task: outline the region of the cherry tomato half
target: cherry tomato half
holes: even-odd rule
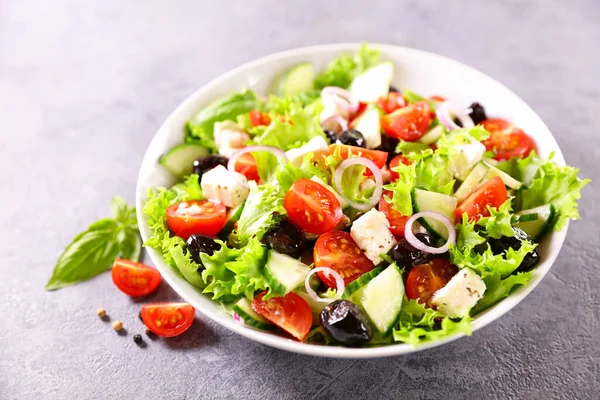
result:
[[[343,159],[347,159],[350,156],[358,156],[366,158],[372,161],[376,164],[378,168],[383,168],[386,164],[388,156],[388,152],[377,150],[371,150],[355,146],[346,145],[338,144],[334,144],[328,147],[328,155],[332,155],[336,152],[339,147],[340,151],[340,155]],[[366,173],[368,176],[371,170],[367,170]]]
[[[216,236],[226,223],[226,209],[225,205],[207,200],[191,200],[178,203],[166,209],[166,214],[167,224],[171,231],[176,235],[186,240],[193,234],[201,234],[209,236]]]
[[[405,236],[405,227],[406,223],[410,216],[405,216],[395,209],[393,205],[387,202],[383,196],[379,203],[378,207],[379,211],[383,212],[388,220],[390,224],[389,229],[396,238],[401,238]],[[392,198],[394,193],[390,191],[385,191],[383,195]]]
[[[161,280],[161,276],[158,270],[140,263],[118,258],[114,263],[111,272],[113,282],[123,293],[134,297],[147,295],[156,290]]]
[[[265,291],[255,296],[251,304],[253,310],[301,341],[305,339],[312,325],[313,319],[311,309],[304,299],[292,291],[283,297],[274,297],[267,300],[263,300],[264,295],[268,292]]]
[[[390,177],[392,182],[398,179],[399,177],[399,173],[395,171],[394,172],[394,168],[398,166],[401,163],[408,166],[411,165],[411,161],[407,159],[407,158],[400,154],[401,155],[396,155],[390,162],[389,166],[390,172]]]
[[[234,167],[235,171],[242,174],[246,177],[248,181],[253,180],[257,182],[261,181],[258,172],[257,165],[256,161],[254,157],[251,153],[247,153],[242,155],[237,159]]]
[[[313,253],[314,262],[316,267],[328,267],[339,273],[344,280],[345,284],[352,282],[363,274],[373,269],[374,265],[365,255],[348,232],[333,230],[322,235],[317,239]],[[317,272],[319,278],[329,287],[336,288],[336,284],[335,279],[321,272]]]
[[[383,96],[378,99],[376,104],[383,110],[385,114],[389,114],[398,109],[406,106],[407,102],[400,93],[396,92],[390,92],[387,96]]]
[[[254,110],[249,112],[250,122],[253,127],[254,127],[263,125],[266,126],[270,125],[271,121],[269,114],[265,112],[261,112],[257,110]]]
[[[481,218],[490,216],[488,206],[498,208],[507,200],[508,196],[506,188],[504,183],[500,177],[496,176],[480,185],[459,204],[454,213],[460,222],[464,213],[467,213],[469,221],[476,222]]]
[[[415,141],[421,138],[426,132],[432,120],[431,110],[427,101],[421,101],[399,109],[390,114],[384,115],[381,119],[381,124],[382,128],[387,135],[398,139],[402,139],[408,141]]]
[[[495,160],[506,160],[515,157],[526,157],[531,151],[535,149],[535,144],[529,135],[528,135],[520,129],[512,125],[508,122],[502,119],[486,119],[480,124],[491,133],[490,138],[482,142],[488,151],[495,151]]]
[[[290,219],[304,231],[313,234],[322,234],[334,229],[342,219],[342,209],[339,200],[326,188],[320,184],[309,179],[303,178],[295,182],[285,195],[284,200],[284,206]]]
[[[439,258],[440,259],[434,259],[427,263],[414,267],[410,272],[407,278],[406,285],[406,296],[411,300],[417,300],[419,303],[426,304],[427,307],[431,307],[431,300],[435,292],[445,286],[456,273],[458,273],[458,268],[447,260]]]
[[[191,325],[194,319],[195,310],[189,303],[157,303],[144,305],[141,312],[142,319],[147,328],[158,336],[167,337],[171,337],[176,336],[186,331]]]
[[[442,96],[438,95],[434,95],[430,97],[430,99],[435,101],[442,102],[446,101],[446,98]]]

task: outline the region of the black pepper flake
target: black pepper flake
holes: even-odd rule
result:
[[[139,334],[135,334],[133,337],[133,341],[138,345],[142,345],[144,343],[141,335]]]

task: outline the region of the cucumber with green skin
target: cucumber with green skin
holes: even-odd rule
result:
[[[178,145],[172,148],[159,159],[159,164],[166,168],[170,172],[178,178],[182,178],[192,173],[193,163],[196,159],[210,155],[210,150],[203,146],[197,144],[187,143]]]
[[[366,70],[355,78],[351,83],[348,90],[357,101],[368,102],[376,102],[380,97],[388,94],[390,85],[393,77],[393,71],[394,67],[391,62],[383,62]]]
[[[226,238],[234,229],[236,222],[238,222],[240,218],[245,204],[245,200],[237,207],[228,211],[227,217],[227,221],[225,225],[222,229],[218,236],[221,238]]]
[[[556,222],[558,215],[556,208],[551,204],[541,206],[528,210],[521,211],[515,215],[518,217],[533,214],[537,214],[537,218],[535,220],[526,222],[522,221],[515,223],[515,226],[521,229],[529,235],[535,242],[539,242],[546,233],[552,230]]]
[[[342,298],[345,299],[349,299],[357,292],[365,286],[383,271],[383,268],[376,268],[366,273],[365,273],[355,280],[349,283],[345,288]]]
[[[413,210],[415,214],[422,211],[433,211],[442,214],[454,222],[454,211],[459,203],[455,197],[450,196],[439,193],[413,188],[412,193]],[[431,218],[420,218],[418,222],[430,233],[434,236],[447,240],[448,238],[448,231],[445,225],[439,221]]]
[[[293,67],[282,76],[279,85],[279,92],[281,96],[289,96],[312,90],[314,88],[315,72],[313,65],[307,62],[303,62]]]
[[[502,180],[505,185],[511,189],[518,190],[523,186],[523,183],[513,178],[509,175],[492,165],[487,161],[480,161],[489,168],[487,173],[484,178],[484,180],[488,180],[493,178],[498,175]]]
[[[252,326],[259,329],[266,330],[271,330],[275,329],[275,325],[271,323],[252,309],[250,301],[244,297],[232,306],[232,310],[243,320],[245,324]]]
[[[461,184],[454,195],[457,199],[460,202],[465,199],[468,195],[474,191],[488,172],[489,168],[483,163],[477,163],[473,168],[469,174]]]
[[[270,287],[274,293],[283,296],[296,289],[299,285],[303,283],[306,276],[310,271],[310,267],[307,265],[287,255],[278,253],[273,250],[269,250],[267,262],[264,268],[264,275]]]

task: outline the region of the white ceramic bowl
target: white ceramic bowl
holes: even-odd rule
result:
[[[466,105],[473,101],[480,101],[485,107],[488,115],[507,119],[520,127],[534,138],[543,157],[555,151],[555,162],[564,165],[564,158],[552,134],[537,114],[522,100],[506,87],[479,71],[453,60],[434,54],[410,48],[386,45],[376,45],[381,51],[383,58],[393,61],[395,67],[393,85],[399,88],[408,88],[424,95],[439,94]],[[213,80],[198,90],[175,109],[158,131],[146,152],[139,173],[136,198],[137,216],[142,237],[145,242],[151,233],[142,210],[148,189],[161,186],[168,187],[174,183],[174,179],[156,163],[160,156],[173,146],[183,142],[185,123],[214,99],[233,91],[248,87],[260,94],[266,94],[273,78],[290,67],[305,61],[312,62],[318,70],[322,69],[334,58],[342,52],[352,52],[358,49],[359,43],[325,45],[301,48],[274,54],[243,65]],[[150,257],[165,279],[183,299],[190,303],[201,313],[223,326],[249,339],[284,350],[316,356],[343,358],[373,358],[405,354],[442,345],[463,336],[459,334],[415,348],[406,344],[397,344],[373,348],[346,348],[306,344],[241,325],[224,312],[219,304],[203,295],[166,265],[158,252],[149,248]],[[507,298],[474,318],[473,328],[474,332],[495,320],[514,307],[533,290],[550,269],[560,250],[566,235],[567,228],[559,232],[554,232],[546,237],[539,248],[542,261],[537,267],[529,285],[518,289]]]

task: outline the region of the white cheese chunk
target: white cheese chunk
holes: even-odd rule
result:
[[[214,124],[214,136],[215,144],[218,149],[219,154],[230,157],[239,149],[245,147],[245,143],[251,138],[240,125],[232,121],[222,121]]]
[[[250,190],[239,182],[246,182],[245,176],[236,172],[231,172],[221,165],[212,169],[202,175],[201,184],[204,196],[210,200],[217,201],[230,208],[234,208],[240,205],[247,197]]]
[[[301,164],[305,155],[312,152],[316,155],[326,152],[329,148],[329,144],[324,138],[320,136],[316,136],[304,145],[298,148],[288,150],[285,154],[289,161],[296,165]]]
[[[474,140],[470,143],[456,145],[453,150],[455,151],[450,167],[452,172],[456,178],[463,180],[468,173],[482,158],[486,150],[485,146],[479,141]]]
[[[387,253],[397,242],[395,238],[389,230],[389,222],[383,212],[372,209],[357,219],[353,224],[350,231],[351,236],[369,259],[376,265],[382,261],[381,254]]]
[[[342,106],[347,101],[337,96],[334,95],[323,98],[323,109],[320,116],[320,121],[322,122],[333,116],[338,116],[346,120],[349,118],[349,114],[348,109]]]
[[[452,318],[459,318],[465,316],[469,311],[481,298],[486,290],[486,286],[483,280],[472,270],[468,268],[463,268],[443,287],[434,293],[431,303],[436,306],[437,310]]]

